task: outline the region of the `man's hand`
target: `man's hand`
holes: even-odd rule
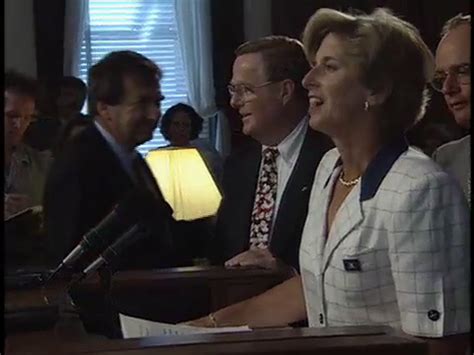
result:
[[[270,252],[267,247],[264,249],[251,249],[239,254],[225,262],[225,267],[248,266],[254,266],[261,267],[267,269],[273,269],[277,267],[277,260]]]
[[[30,199],[27,195],[21,194],[5,194],[4,197],[4,208],[5,218],[7,218],[13,214],[17,213],[31,205],[31,203]]]

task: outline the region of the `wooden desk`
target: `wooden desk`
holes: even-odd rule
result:
[[[182,336],[140,338],[141,339],[114,340],[82,337],[79,335],[66,338],[58,331],[17,334],[6,338],[6,355],[29,354],[47,355],[56,354],[137,355],[161,355],[222,354],[318,354],[345,355],[349,353],[353,355],[427,355],[426,342],[399,334],[395,334],[385,327],[342,327],[334,328],[262,329],[244,333],[212,334],[198,334]]]
[[[115,298],[121,296],[128,292],[143,288],[159,296],[165,292],[184,294],[187,299],[192,294],[194,299],[197,295],[197,290],[201,290],[203,295],[207,296],[206,308],[202,310],[204,314],[259,294],[291,277],[294,273],[288,268],[283,268],[276,270],[269,270],[253,268],[238,268],[228,269],[221,267],[213,266],[200,267],[194,266],[169,269],[156,270],[148,272],[140,271],[136,272],[132,271],[117,273],[113,279],[112,291]]]
[[[261,269],[226,269],[222,267],[184,267],[178,268],[142,271],[126,271],[116,273],[113,278],[111,290],[112,310],[109,306],[104,292],[99,285],[98,277],[94,277],[85,281],[74,290],[74,301],[89,332],[111,336],[118,333],[112,329],[119,329],[118,324],[117,312],[145,319],[171,323],[175,323],[199,317],[217,309],[258,294],[290,277],[291,269],[281,269],[272,271]],[[44,296],[33,290],[15,290],[6,292],[6,308],[37,308],[44,305]],[[57,288],[65,291],[65,285],[59,282]]]
[[[119,355],[142,355],[161,354],[165,355],[210,354],[323,354],[341,355],[349,353],[353,355],[370,355],[374,354],[393,355],[426,355],[426,346],[425,342],[404,335],[392,333],[390,329],[385,327],[350,327],[336,328],[260,329],[244,333],[220,334],[199,334],[182,336],[111,340],[104,337],[86,333],[79,318],[73,314],[62,314],[56,326],[51,329],[11,333],[6,335],[5,344],[5,355],[27,354],[50,355],[74,354]],[[185,280],[194,278],[197,285],[205,281],[211,286],[213,282],[229,282],[230,286],[239,284],[239,279],[246,274],[250,279],[240,279],[245,284],[255,276],[254,282],[267,272],[259,270],[232,270],[227,274],[211,269],[189,269],[187,274],[171,274],[165,270],[147,273],[133,272],[117,274],[114,287],[130,287],[134,289],[144,283],[160,281],[161,286],[171,285],[167,283],[173,281],[176,288]],[[40,290],[7,291],[6,305],[10,307],[19,306],[25,307],[38,306],[44,302],[44,293]],[[94,281],[88,281],[89,288],[94,285]],[[188,298],[193,299],[192,294],[188,294]]]
[[[292,270],[288,268],[283,268],[276,270],[270,270],[251,268],[240,268],[228,269],[216,266],[195,266],[141,271],[129,271],[117,272],[112,278],[111,296],[115,307],[119,312],[133,316],[164,322],[175,323],[196,318],[223,307],[259,294],[292,276]],[[98,302],[101,298],[96,278],[82,284],[76,293],[77,302],[83,311],[90,314],[99,314],[104,306]]]

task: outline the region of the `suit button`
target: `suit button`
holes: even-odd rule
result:
[[[324,317],[322,313],[320,313],[319,316],[319,320],[320,324],[324,324]]]

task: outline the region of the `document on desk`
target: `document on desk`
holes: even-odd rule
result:
[[[4,222],[13,222],[17,220],[22,220],[31,215],[31,216],[40,214],[44,211],[41,205],[37,205],[39,206],[34,206],[26,208],[22,210],[8,216],[4,216]]]
[[[125,339],[130,338],[160,336],[185,335],[190,334],[215,333],[242,332],[252,330],[247,326],[210,328],[189,326],[185,325],[178,325],[151,321],[144,319],[132,317],[121,314],[119,313],[122,332]]]

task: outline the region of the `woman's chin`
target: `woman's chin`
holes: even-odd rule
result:
[[[309,122],[309,126],[314,130],[320,130],[321,126],[320,114],[311,113],[310,111]]]

